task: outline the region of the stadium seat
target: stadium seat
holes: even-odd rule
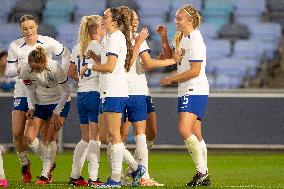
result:
[[[237,76],[232,77],[231,75],[224,74],[220,74],[216,76],[215,84],[214,84],[216,88],[221,89],[229,89],[240,88],[243,83],[243,79]]]
[[[91,0],[74,0],[75,10],[74,9],[75,22],[80,22],[82,17],[86,15],[92,15],[96,14],[101,15],[103,14],[103,12],[106,8],[107,1],[105,0],[96,0],[95,3]]]
[[[18,0],[3,0],[1,1],[0,12],[0,24],[3,24],[7,22],[8,20],[9,13],[10,13],[12,9]]]
[[[54,0],[48,0],[46,3],[46,5],[45,9],[43,13],[43,19],[44,23],[51,25],[55,27],[60,27],[58,26],[65,23],[71,21],[71,15],[74,9],[73,1],[67,0],[58,1]]]
[[[6,46],[5,50],[6,49],[8,49],[10,43],[16,39],[17,39],[21,37],[20,29],[18,24],[1,24],[0,27],[0,44],[1,42],[3,46]],[[7,32],[8,31],[10,32]]]
[[[254,59],[260,61],[264,56],[264,50],[263,45],[260,41],[246,40],[237,40],[235,44],[233,49],[233,56],[238,57],[242,59]]]
[[[240,39],[249,39],[250,35],[250,32],[247,26],[243,24],[237,23],[232,23],[230,24],[226,24],[220,29],[218,33],[218,37],[224,39],[228,39],[234,41]]]
[[[62,43],[65,46],[71,51],[76,44],[77,38],[78,37],[79,23],[66,23],[68,24],[63,24],[58,27],[57,30],[58,34],[57,37],[58,41]]]
[[[202,35],[205,40],[209,39],[207,40],[211,40],[217,38],[217,34],[220,29],[221,28],[217,25],[206,23],[202,23],[198,28],[202,34]]]
[[[231,42],[227,40],[205,40],[206,48],[207,52],[207,58],[210,59],[219,60],[220,58],[227,57],[231,55]]]
[[[15,22],[19,22],[20,17],[25,14],[31,14],[37,19],[40,21],[40,16],[44,7],[45,1],[31,0],[19,0],[21,1],[17,1],[11,13],[11,16],[10,21]]]
[[[250,24],[260,22],[262,14],[266,11],[266,5],[265,0],[236,0],[234,14],[235,12],[235,18],[238,23],[241,23],[249,25]]]
[[[270,59],[273,58],[273,57],[279,46],[282,35],[282,28],[280,24],[276,23],[259,23],[257,24],[253,24],[248,26],[250,31],[251,31],[252,35],[251,34],[252,40],[258,41],[256,40],[261,41],[264,47],[266,56]]]

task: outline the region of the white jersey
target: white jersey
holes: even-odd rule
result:
[[[21,38],[14,41],[10,44],[8,52],[8,63],[14,63],[17,68],[21,68],[25,66],[28,62],[28,56],[31,51],[36,49],[37,46],[41,46],[45,51],[47,53],[47,57],[52,59],[52,54],[56,55],[58,56],[62,54],[64,50],[64,46],[54,39],[50,37],[38,35],[38,39],[36,44],[32,46],[28,46],[26,43],[24,38]],[[27,97],[27,92],[26,88],[23,83],[22,80],[17,79],[16,82],[14,94],[14,97]]]
[[[79,78],[78,87],[78,92],[82,92],[99,91],[99,73],[92,70],[93,69],[88,69],[84,76],[82,80],[80,76]],[[88,64],[92,64],[95,63],[93,59],[88,59],[84,57],[85,58],[81,59],[80,58],[79,44],[75,46],[72,52],[70,63],[73,64],[75,64],[77,67],[78,77],[81,69],[81,68]],[[92,40],[88,46],[86,50],[86,53],[89,49],[90,50],[94,51],[95,54],[100,55],[102,50],[102,45],[98,42],[96,40]]]
[[[101,64],[106,64],[107,62],[107,57],[108,55],[112,55],[117,56],[117,59],[115,67],[112,73],[101,73],[100,76],[100,90],[101,96],[102,98],[107,97],[128,97],[128,88],[127,77],[126,72],[124,68],[127,51],[126,40],[124,34],[119,30],[118,30],[107,36],[103,41],[103,48],[101,54]]]
[[[186,95],[209,95],[209,86],[207,78],[205,73],[206,59],[206,47],[203,40],[202,36],[199,30],[194,30],[187,36],[183,36],[180,42],[179,49],[183,49],[185,50],[185,54],[180,63],[178,63],[177,70],[178,74],[182,73],[189,70],[191,67],[191,62],[201,62],[201,68],[199,76],[196,77],[184,82],[179,82],[178,85],[178,96],[180,97]]]
[[[131,66],[130,70],[127,74],[128,78],[128,85],[129,95],[143,95],[147,96],[149,94],[148,90],[149,91],[145,74],[145,70],[141,62],[140,54],[146,51],[150,52],[150,49],[148,45],[147,44],[146,39],[141,45],[139,48],[139,55],[136,59],[132,66]]]
[[[68,78],[66,74],[63,70],[60,64],[54,60],[48,59],[48,61],[47,68],[45,69],[40,73],[33,72],[28,64],[23,67],[19,76],[19,80],[20,78],[23,84],[24,83],[32,86],[34,90],[35,98],[35,104],[43,105],[56,104],[57,104],[60,98],[61,98],[62,92],[59,86],[59,84],[63,84],[67,82]]]

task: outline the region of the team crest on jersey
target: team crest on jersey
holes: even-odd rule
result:
[[[20,105],[21,101],[21,99],[15,99],[14,102],[14,107],[18,107]]]

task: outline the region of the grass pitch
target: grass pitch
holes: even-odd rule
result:
[[[274,188],[272,189],[284,188],[284,152],[256,151],[208,151],[208,161],[210,177],[212,184],[210,187],[199,187],[212,189],[223,188],[246,188],[244,189],[253,188]],[[159,182],[165,184],[165,186],[160,188],[185,188],[185,183],[189,181],[195,172],[195,170],[190,156],[186,150],[178,151],[156,151],[152,150],[149,155],[149,162],[150,176]],[[34,184],[24,185],[21,184],[20,166],[17,157],[14,153],[8,153],[3,156],[6,176],[9,179],[9,188],[23,188],[27,189],[32,188],[70,188],[67,183],[70,176],[72,160],[72,152],[66,152],[62,154],[58,154],[56,159],[57,167],[53,174],[53,183],[49,186],[35,186]],[[109,177],[109,173],[106,152],[102,149],[99,176],[104,182]],[[31,154],[30,157],[32,163],[31,168],[34,183],[36,179],[36,176],[40,176],[42,164],[39,158]],[[82,174],[86,180],[88,176],[87,173],[86,163]]]

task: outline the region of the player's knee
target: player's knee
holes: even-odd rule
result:
[[[35,137],[29,135],[25,135],[25,138],[28,144],[31,144],[35,139]]]

